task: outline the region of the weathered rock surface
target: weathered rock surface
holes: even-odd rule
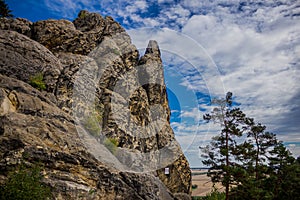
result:
[[[24,35],[31,37],[31,28],[33,24],[33,23],[26,19],[20,18],[12,19],[14,18],[0,18],[0,29],[3,30],[10,30],[15,31]]]
[[[101,163],[88,153],[79,138],[72,118],[52,103],[46,98],[39,98],[43,94],[33,88],[29,85],[15,79],[0,75],[0,108],[1,112],[0,121],[1,132],[0,143],[0,165],[1,171],[0,176],[5,176],[9,168],[18,164],[23,160],[27,163],[42,162],[44,167],[45,182],[53,187],[53,191],[57,199],[76,199],[80,197],[88,199],[172,199],[172,195],[162,183],[159,179],[150,174],[138,175],[130,173],[122,172],[109,168]],[[90,191],[94,191],[91,195]]]
[[[62,69],[59,59],[53,55],[54,54],[42,45],[35,41],[34,41],[27,37],[14,31],[0,30],[0,73],[21,80],[25,82],[29,82],[30,77],[32,77],[39,73],[44,73],[44,81],[47,87],[47,91],[52,92],[55,90],[57,79]]]
[[[80,197],[84,199],[188,199],[191,191],[191,174],[188,163],[175,139],[174,134],[169,122],[170,114],[159,47],[155,41],[150,41],[145,53],[140,59],[138,51],[123,28],[110,17],[103,17],[98,14],[81,11],[76,19],[72,22],[65,20],[48,20],[32,23],[23,19],[0,19],[0,98],[0,182],[5,181],[8,171],[22,160],[29,165],[37,160],[44,164],[45,182],[52,187],[54,196],[58,199],[76,199]],[[46,90],[41,92],[29,85],[29,78],[38,73],[43,73]],[[118,147],[114,153],[104,146],[103,138],[115,139]],[[97,119],[96,126],[86,125],[92,115],[92,120]],[[164,166],[171,170],[169,175],[164,175]],[[141,172],[134,173],[128,171]]]
[[[71,52],[77,54],[87,55],[92,50],[101,42],[104,36],[111,35],[115,34],[119,32],[124,32],[124,29],[116,22],[110,17],[103,18],[99,14],[91,13],[91,14],[86,11],[81,11],[78,16],[78,17],[73,23],[69,21],[65,20],[51,20],[39,21],[33,24],[32,29],[32,38],[45,46],[49,49],[54,52]]]

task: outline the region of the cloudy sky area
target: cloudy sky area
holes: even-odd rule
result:
[[[172,125],[177,137],[193,167],[201,166],[198,149],[199,145],[203,145],[219,129],[216,125],[203,123],[202,114],[211,110],[209,103],[212,97],[223,97],[228,90],[234,93],[235,100],[246,114],[267,126],[269,131],[276,133],[279,139],[284,141],[296,156],[300,156],[300,68],[299,64],[300,56],[300,2],[296,0],[234,0],[230,1],[220,0],[215,1],[207,0],[106,0],[97,1],[83,0],[42,0],[38,2],[34,0],[6,0],[13,12],[14,16],[27,18],[33,21],[51,18],[59,19],[64,18],[74,20],[81,9],[98,12],[103,15],[109,15],[113,17],[127,29],[138,48],[144,48],[149,39],[157,39],[161,48],[165,69],[166,81],[169,91],[170,104],[172,109]]]

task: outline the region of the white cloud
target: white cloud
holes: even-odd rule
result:
[[[300,23],[290,18],[283,18],[279,11],[284,8],[277,8],[274,10],[268,8],[270,12],[274,15],[273,19],[268,18],[262,31],[258,32],[254,25],[250,26],[247,24],[237,23],[231,17],[227,17],[226,20],[220,20],[218,16],[212,15],[196,15],[191,18],[183,29],[184,33],[189,35],[198,41],[214,59],[222,75],[222,79],[226,90],[230,90],[237,96],[237,100],[242,104],[242,108],[253,117],[270,126],[275,131],[281,125],[282,116],[287,117],[295,109],[290,105],[295,95],[299,94],[300,90],[298,82],[300,78],[299,67],[297,63],[299,53],[300,35]],[[289,124],[294,127],[297,124]],[[194,89],[198,87],[194,84]]]
[[[167,3],[173,3],[175,1],[171,0],[157,0],[158,4]]]
[[[275,132],[279,130],[290,130],[286,134],[279,132],[283,139],[300,141],[300,137],[296,137],[300,128],[298,120],[289,120],[290,116],[300,117],[299,111],[300,85],[299,86],[300,74],[299,58],[300,52],[300,30],[299,9],[299,3],[295,0],[275,0],[265,1],[261,0],[251,1],[238,0],[234,1],[222,0],[218,1],[204,0],[182,0],[178,5],[169,0],[148,1],[144,0],[137,0],[130,2],[123,0],[104,0],[99,3],[103,12],[120,18],[122,23],[130,27],[142,27],[146,26],[167,27],[159,31],[150,31],[146,29],[142,31],[130,30],[133,42],[139,47],[146,48],[149,39],[154,39],[158,41],[161,48],[181,58],[179,59],[173,58],[172,62],[181,76],[178,84],[196,92],[198,91],[213,96],[223,97],[226,91],[232,91],[244,111],[252,117],[265,124]],[[80,9],[94,9],[96,4],[86,0],[52,0],[45,0],[46,5],[55,12],[60,13],[69,18],[76,15]],[[196,128],[187,123],[176,125],[181,132],[184,141],[189,140],[185,136]],[[198,118],[194,108],[185,108],[182,112],[182,116]],[[180,32],[171,31],[172,28]],[[209,106],[204,108],[209,111]]]
[[[55,13],[65,18],[72,19],[74,19],[77,15],[80,10],[85,9],[89,10],[90,11],[95,11],[94,7],[97,5],[97,2],[92,2],[88,0],[44,0],[45,5],[51,10]]]
[[[211,12],[205,15],[201,14],[195,15],[189,19],[182,29],[182,32],[190,36],[203,46],[204,48],[217,64],[226,91],[231,91],[237,96],[236,101],[242,104],[241,107],[249,116],[267,125],[268,129],[277,133],[281,136],[286,134],[285,139],[300,141],[299,137],[288,130],[282,128],[294,127],[297,134],[300,127],[298,123],[287,121],[290,115],[300,116],[294,112],[299,112],[298,105],[294,98],[300,95],[300,87],[298,83],[300,79],[299,59],[300,29],[300,20],[287,16],[288,14],[297,12],[297,10],[287,3],[273,8],[274,2],[265,5],[260,8],[257,5],[245,7],[246,12],[230,14],[237,11],[237,7],[223,7],[215,3],[216,7],[210,9],[220,11],[216,13]],[[211,83],[218,83],[215,81],[216,76],[206,74],[205,78],[201,77],[203,70],[192,70],[192,66],[179,70],[187,74],[180,84],[185,86],[189,89],[204,91],[204,87]],[[197,50],[187,43],[174,47],[190,54],[187,57],[189,61],[197,60]],[[172,35],[161,35],[158,39],[160,44],[164,41],[168,41],[172,45]],[[191,129],[188,124],[182,124],[178,129],[182,131]],[[192,116],[190,110],[184,110],[185,116]],[[197,1],[188,1],[196,7]],[[279,129],[287,131],[279,133]],[[209,6],[209,2],[205,5],[198,3],[204,6]],[[201,74],[195,74],[197,71]]]
[[[132,4],[129,5],[125,7],[125,10],[129,13],[135,13],[141,11],[145,11],[148,7],[147,3],[146,1],[138,0],[137,1],[133,1]]]
[[[165,10],[165,11],[161,13],[167,17],[167,18],[164,19],[165,21],[174,20],[176,21],[177,25],[183,25],[188,19],[191,14],[190,11],[184,8],[180,5],[175,5],[171,7],[170,8]]]
[[[185,118],[183,117],[188,118],[192,118],[195,122],[199,122],[200,119],[201,121],[203,114],[204,113],[201,113],[197,107],[193,108],[191,109],[193,110],[189,111],[183,110],[181,113],[180,117]]]

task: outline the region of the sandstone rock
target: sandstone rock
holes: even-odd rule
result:
[[[83,32],[88,32],[90,31],[95,33],[102,34],[104,29],[106,25],[105,21],[101,15],[94,13],[89,13],[88,11],[84,10],[83,10],[79,12],[78,16],[73,22],[73,23],[78,31],[79,30]]]
[[[53,52],[71,52],[81,54],[88,54],[87,49],[93,48],[97,47],[93,40],[90,44],[86,37],[82,32],[77,30],[72,22],[65,20],[47,20],[43,21],[39,21],[33,24],[33,31],[32,38],[43,45],[47,48]]]
[[[15,31],[24,35],[31,37],[31,28],[33,24],[33,23],[26,19],[20,18],[12,19],[14,18],[0,18],[0,29],[3,30],[10,30]]]
[[[181,150],[169,122],[170,112],[164,80],[163,67],[157,42],[150,41],[144,55],[139,59],[139,53],[128,35],[120,25],[110,17],[103,17],[98,14],[81,11],[76,19],[72,22],[65,20],[45,20],[31,24],[30,22],[4,19],[6,25],[1,25],[0,34],[0,166],[0,181],[5,180],[8,170],[23,160],[29,165],[36,161],[45,163],[45,182],[52,187],[56,199],[76,199],[80,197],[86,199],[188,199],[191,191],[191,174],[188,163]],[[42,71],[47,88],[47,91],[39,91],[27,84],[31,76]],[[114,153],[104,145],[105,138],[114,139],[118,142]],[[85,125],[88,119],[96,120],[95,134]],[[170,175],[164,175],[164,166],[170,169]],[[14,31],[27,34],[31,39]],[[26,33],[27,27],[31,34]]]
[[[8,172],[13,166],[17,165],[22,161],[29,166],[33,163],[38,162],[43,163],[44,167],[43,173],[45,177],[44,182],[53,188],[53,192],[57,199],[76,199],[80,198],[87,199],[173,199],[172,195],[159,179],[150,174],[135,174],[118,171],[102,164],[91,155],[87,151],[78,137],[76,131],[75,125],[71,117],[50,102],[47,98],[41,99],[32,94],[32,87],[20,81],[1,75],[0,76],[0,88],[1,94],[0,102],[9,97],[9,93],[14,93],[16,99],[19,103],[17,108],[1,114],[0,121],[0,172],[1,179],[4,180]],[[38,95],[42,95],[39,91],[35,90]],[[12,90],[12,88],[20,88],[17,90]],[[11,105],[15,104],[12,100]],[[4,95],[2,91],[6,91]]]
[[[31,77],[35,76],[36,74],[41,73],[44,75],[44,81],[49,92],[53,92],[56,86],[56,82],[62,68],[60,62],[50,51],[40,44],[23,35],[13,31],[0,30],[0,74],[4,74],[11,77],[16,78],[23,81],[28,83]]]
[[[73,86],[74,84],[75,79],[75,75],[78,71],[81,63],[82,63],[89,58],[86,56],[76,54],[68,53],[60,53],[56,54],[57,57],[60,61],[62,65],[63,69],[60,74],[57,81],[55,95],[57,97],[58,105],[61,109],[68,113],[71,113],[72,105]]]
[[[101,15],[94,13],[90,13],[87,11],[81,11],[79,14],[77,19],[75,19],[73,23],[69,21],[65,20],[51,20],[39,21],[33,24],[33,29],[32,38],[45,46],[53,52],[70,52],[72,53],[86,55],[92,51],[102,40],[104,36],[111,36],[117,33],[124,32],[124,29],[115,21],[110,17],[103,19]]]

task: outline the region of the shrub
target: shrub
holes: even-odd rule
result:
[[[192,196],[192,200],[201,200],[205,197],[196,196]]]
[[[198,187],[198,185],[194,184],[192,185],[192,189],[197,189]]]
[[[79,11],[78,17],[81,19],[85,18],[87,16],[87,12],[85,11],[81,11],[80,13]]]
[[[104,141],[104,146],[113,154],[115,154],[117,150],[118,144],[118,143],[117,139],[113,138],[106,138]]]
[[[41,90],[41,91],[46,89],[46,86],[43,80],[43,74],[41,73],[39,73],[35,75],[31,77],[30,76],[29,84],[35,88]]]
[[[22,166],[18,168],[16,172],[13,172],[9,173],[8,178],[4,185],[0,186],[0,199],[13,200],[41,200],[48,199],[51,197],[51,193],[50,188],[41,182],[42,178],[41,172],[40,168],[36,166],[30,169],[26,168],[22,165]]]
[[[100,134],[101,129],[100,126],[100,122],[102,121],[102,117],[98,113],[94,113],[92,114],[84,120],[83,124],[85,128],[91,135],[95,136],[99,136]]]
[[[204,200],[225,200],[226,198],[226,196],[224,192],[214,191],[202,198]]]

